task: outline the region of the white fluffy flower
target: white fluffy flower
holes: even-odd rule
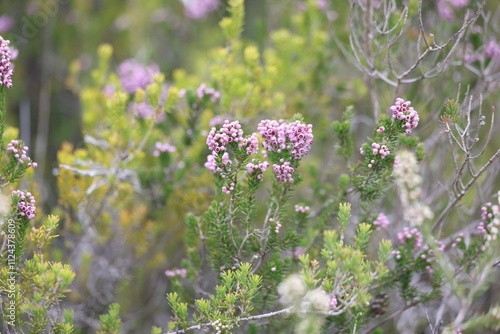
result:
[[[306,291],[306,287],[301,276],[297,274],[293,274],[286,279],[281,283],[279,284],[278,289],[278,293],[280,296],[280,301],[282,304],[289,305],[293,304],[297,302],[305,295]]]

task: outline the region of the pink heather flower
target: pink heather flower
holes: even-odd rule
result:
[[[330,308],[331,306],[332,310],[336,310],[338,306],[338,302],[336,297],[335,295],[331,295],[330,302]]]
[[[437,4],[438,13],[441,19],[445,20],[446,21],[452,21],[455,17],[452,8],[447,4],[447,0],[439,0]]]
[[[253,159],[253,163],[248,163],[246,166],[247,170],[245,171],[250,175],[254,176],[258,179],[262,181],[263,179],[263,174],[267,169],[269,167],[269,163],[267,161],[259,162]]]
[[[143,65],[134,59],[128,59],[123,62],[118,66],[117,73],[120,79],[120,81],[124,90],[129,93],[135,93],[138,88],[144,89],[153,82],[153,76],[159,72],[159,68],[157,64],[152,64],[147,66]]]
[[[105,86],[103,90],[103,93],[106,97],[111,98],[114,96],[115,92],[116,91],[114,86],[110,84],[109,84]]]
[[[196,90],[196,94],[199,99],[204,99],[205,97],[209,97],[211,102],[215,102],[220,99],[221,95],[221,93],[213,88],[207,88],[206,84],[202,83]]]
[[[148,103],[144,102],[140,103],[133,102],[129,104],[129,111],[133,114],[137,116],[139,118],[150,118],[154,117],[155,113],[155,109]]]
[[[35,203],[36,203],[35,199],[30,192],[26,192],[18,190],[12,192],[13,195],[17,195],[19,197],[19,201],[17,207],[18,214],[23,217],[26,217],[27,219],[31,219],[35,217],[36,209]]]
[[[326,11],[328,6],[328,4],[326,0],[317,0],[317,5],[318,9],[322,11]]]
[[[209,125],[210,127],[214,127],[220,125],[224,123],[224,118],[221,116],[215,116],[210,120]]]
[[[15,159],[17,159],[18,163],[22,165],[26,165],[28,167],[33,167],[33,168],[37,167],[37,163],[33,162],[32,161],[27,155],[28,147],[24,145],[22,141],[16,140],[12,140],[8,145],[6,150],[13,153]]]
[[[493,39],[491,39],[487,45],[485,47],[485,56],[488,58],[498,60],[496,59],[500,59],[500,45]]]
[[[277,271],[276,270],[276,267],[272,267],[270,270],[273,272]]]
[[[230,122],[226,120],[221,128],[218,132],[215,127],[212,128],[207,138],[206,142],[209,149],[217,153],[221,151],[227,151],[225,146],[231,142],[241,142],[244,140],[243,135],[243,131],[239,122],[239,121]]]
[[[305,206],[295,205],[295,212],[297,212],[306,213],[310,211],[310,207],[309,206]]]
[[[380,213],[377,217],[375,221],[374,220],[374,225],[378,226],[377,227],[376,230],[378,231],[382,229],[383,228],[387,228],[390,223],[387,217],[382,213]]]
[[[165,273],[166,276],[169,277],[175,277],[176,275],[175,271],[171,270],[166,270]]]
[[[304,249],[301,247],[296,247],[294,251],[294,257],[296,258],[300,258],[298,257],[304,254]]]
[[[282,226],[278,221],[275,227],[275,230],[274,230],[277,235],[279,233],[280,229]]]
[[[9,46],[10,42],[11,41],[3,39],[0,35],[0,86],[4,85],[9,88],[13,87],[12,86],[12,80],[11,76],[12,76],[14,72],[13,67],[11,60],[13,59],[12,55],[12,51]]]
[[[481,211],[481,220],[477,228],[486,238],[490,238],[495,239],[499,231],[500,226],[499,225],[499,221],[497,218],[500,212],[500,208],[499,205],[494,205],[490,202],[489,202],[482,206]],[[460,234],[459,237],[463,237]]]
[[[218,8],[219,4],[219,0],[182,0],[185,7],[185,15],[192,19],[198,20],[203,18],[209,14],[209,13],[214,11]]]
[[[208,155],[207,158],[207,162],[203,165],[207,168],[213,173],[215,174],[217,170],[217,165],[215,159],[213,155]]]
[[[398,168],[400,166],[399,161],[399,159],[397,155],[394,160],[393,166],[394,168]]]
[[[258,153],[258,148],[259,142],[256,134],[252,134],[249,138],[243,138],[243,131],[239,122],[238,121],[230,122],[226,120],[221,128],[218,130],[214,127],[212,128],[207,137],[206,143],[209,149],[212,150],[212,154],[217,154],[222,151],[226,151],[227,149],[226,145],[230,143],[237,143],[239,148],[246,148],[246,154],[250,155]]]
[[[395,258],[399,260],[400,258],[401,260],[401,252],[398,250],[394,250],[392,251],[391,252],[391,253]]]
[[[375,142],[371,144],[372,149],[371,153],[376,156],[380,155],[380,158],[383,159],[388,155],[391,153],[388,149],[386,145],[382,145]],[[371,159],[368,164],[368,168],[372,168],[375,165],[376,161],[375,159]],[[361,147],[360,151],[363,155],[365,153],[363,149]],[[377,158],[379,157],[374,157]]]
[[[379,133],[383,132],[384,130],[385,132],[385,128],[382,126],[378,128],[377,131]]]
[[[178,277],[185,278],[187,273],[187,270],[185,269],[177,269],[173,270],[167,270],[165,271],[165,275],[168,277]]]
[[[159,157],[162,152],[165,152],[172,153],[176,151],[176,148],[173,146],[167,143],[156,142],[155,147],[156,149],[153,154],[155,157]]]
[[[303,155],[307,154],[310,149],[313,142],[312,126],[310,123],[309,125],[303,124],[298,121],[296,121],[288,125],[287,137],[291,143],[292,147],[292,156],[296,159],[300,159]]]
[[[229,160],[229,155],[226,151],[224,154],[223,152],[222,159],[222,163],[223,165],[227,165],[227,164],[231,163],[230,158]]]
[[[305,125],[298,121],[296,121],[290,124],[286,124],[284,120],[262,120],[258,126],[258,130],[264,139],[263,146],[267,151],[281,153],[282,150],[290,150],[290,151],[294,159],[299,159],[309,151],[313,142],[312,125]]]
[[[221,189],[223,193],[230,194],[235,188],[234,189],[235,185],[234,183],[230,183],[229,186],[223,186]]]
[[[0,18],[0,33],[4,33],[9,31],[11,29],[14,24],[14,20],[11,16],[7,15],[1,15]]]
[[[397,98],[395,104],[389,108],[393,113],[392,117],[397,119],[403,121],[402,127],[406,128],[406,133],[411,133],[411,130],[418,126],[419,120],[419,116],[417,111],[413,109],[410,105],[412,101],[405,101],[401,98]]]
[[[398,233],[397,236],[400,243],[405,244],[409,239],[413,244],[413,249],[417,249],[421,247],[423,242],[423,238],[421,234],[417,228],[414,228],[410,230],[408,227],[405,227],[402,232]]]
[[[286,162],[285,163],[283,159],[280,160],[281,165],[279,164],[273,164],[273,169],[276,175],[277,180],[282,182],[283,183],[292,183],[294,182],[293,178],[294,168],[290,166],[290,162]]]
[[[247,155],[257,154],[258,153],[259,143],[257,136],[254,132],[249,138],[243,138],[239,144],[238,147],[246,147],[246,151]]]
[[[443,20],[450,21],[454,19],[455,17],[453,10],[455,9],[459,10],[468,5],[469,1],[470,0],[439,0],[437,4],[437,7],[439,15]]]

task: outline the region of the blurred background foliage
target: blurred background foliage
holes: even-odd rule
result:
[[[253,0],[245,2],[243,29],[234,21],[221,29],[219,22],[227,15],[225,2],[221,2],[216,10],[199,19],[188,17],[184,2],[172,0],[15,0],[0,3],[0,14],[13,18],[11,25],[0,25],[0,32],[20,51],[15,63],[14,89],[9,92],[9,123],[20,128],[20,137],[32,150],[39,165],[35,176],[45,211],[61,215],[61,238],[55,240],[51,255],[64,263],[70,263],[77,275],[67,302],[75,311],[75,322],[82,333],[97,329],[99,315],[105,313],[111,303],[118,302],[121,306],[125,330],[132,333],[148,332],[151,325],[165,326],[169,316],[165,296],[170,284],[164,274],[164,270],[182,267],[184,226],[186,214],[203,215],[213,197],[213,176],[203,167],[208,151],[205,145],[206,134],[215,118],[239,120],[247,131],[253,131],[260,119],[290,118],[298,112],[314,127],[315,145],[302,167],[304,182],[313,186],[298,188],[292,201],[318,207],[338,191],[338,176],[348,171],[342,156],[336,154],[332,122],[342,118],[342,112],[352,105],[355,152],[371,132],[379,114],[386,113],[397,95],[412,101],[414,108],[419,111],[421,124],[415,134],[424,139],[427,155],[422,166],[423,177],[433,182],[424,182],[423,198],[437,214],[446,206],[446,190],[444,184],[453,174],[452,165],[447,163],[446,138],[440,133],[439,116],[447,100],[470,91],[476,107],[482,93],[484,113],[499,102],[498,66],[483,59],[464,66],[464,50],[482,52],[485,44],[498,36],[499,6],[495,0],[487,1],[485,12],[465,34],[456,51],[449,46],[422,65],[422,72],[445,60],[447,52],[453,51],[453,63],[438,76],[392,87],[383,80],[361,73],[352,61],[350,39],[354,34],[364,35],[363,26],[350,26],[354,19],[350,1]],[[409,5],[408,20],[392,49],[397,71],[404,71],[417,57],[415,44],[420,43],[416,11],[418,1],[395,1],[403,15],[403,2]],[[437,14],[438,1],[424,1],[423,14],[428,35],[441,44],[458,30],[468,9],[475,10],[480,1],[471,1],[467,8],[454,11],[455,19],[444,20]],[[118,66],[130,57],[142,64],[158,64],[160,72],[142,92],[126,92],[117,73]],[[494,176],[479,184],[464,201],[465,207],[449,216],[455,229],[478,215],[477,205],[492,194],[500,179]],[[390,210],[393,222],[402,216],[395,189],[390,189],[385,198],[375,205]],[[195,91],[203,82],[221,92],[221,99],[215,103],[196,100]],[[143,103],[145,94],[154,111],[154,117],[138,117],[130,110],[132,102]],[[154,154],[156,142],[168,143],[177,149],[173,152]],[[489,157],[500,141],[496,133],[487,151],[484,157]],[[375,57],[382,63],[387,57],[385,50]],[[349,164],[362,159],[355,154]],[[354,215],[362,209],[353,207]]]

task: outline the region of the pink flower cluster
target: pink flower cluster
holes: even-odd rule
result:
[[[17,206],[18,208],[18,214],[23,217],[26,217],[27,219],[31,219],[35,217],[36,209],[35,202],[36,204],[35,199],[30,192],[26,192],[18,190],[12,192],[13,196],[15,194],[19,196],[19,201]]]
[[[286,162],[282,159],[280,159],[280,164],[273,164],[273,169],[276,175],[277,180],[282,182],[283,183],[292,183],[294,182],[293,175],[294,171],[295,171],[293,167],[290,166],[290,162]]]
[[[419,120],[419,116],[417,111],[413,109],[410,105],[412,101],[405,101],[401,98],[397,98],[395,104],[389,108],[393,113],[393,118],[397,118],[399,120],[403,120],[405,121],[402,126],[406,128],[406,133],[409,134],[411,133],[411,130],[418,126]]]
[[[495,212],[500,212],[500,209],[498,205],[493,205],[490,201],[481,207],[481,220],[477,228],[482,234],[490,233],[496,235],[498,232],[498,226],[495,226],[494,221]]]
[[[377,143],[372,143],[372,145],[371,145],[373,149],[372,152],[374,155],[380,154],[382,158],[386,158],[384,157],[390,154],[390,152],[386,145],[381,145]]]
[[[207,137],[206,143],[209,149],[216,153],[227,150],[226,145],[232,142],[243,142],[245,138],[243,136],[243,131],[239,122],[240,121],[229,122],[227,119],[220,130],[217,130],[214,126],[211,130]]]
[[[422,235],[418,229],[416,228],[411,229],[411,230],[407,227],[405,227],[402,232],[398,233],[397,236],[399,242],[403,244],[407,243],[407,241],[411,241],[413,244],[413,248],[416,249],[422,247],[423,239]]]
[[[330,302],[329,304],[332,310],[337,310],[338,306],[338,302],[336,297],[335,295],[331,295]]]
[[[221,190],[222,190],[223,193],[229,194],[235,189],[234,186],[235,188],[235,183],[231,182],[228,186],[223,186]]]
[[[4,33],[9,31],[11,29],[14,24],[14,20],[11,16],[7,15],[1,15],[0,18],[0,33]]]
[[[305,206],[295,205],[295,212],[297,212],[306,213],[310,211],[310,207],[309,206]]]
[[[283,225],[279,222],[277,222],[275,226],[275,228],[274,232],[277,234],[279,233],[282,226]],[[269,221],[272,222],[275,220],[272,218],[270,218]]]
[[[210,96],[210,100],[211,102],[215,102],[220,98],[221,94],[218,90],[217,92],[214,88],[207,88],[206,84],[202,83],[197,89],[196,91],[198,98],[202,99],[206,96]]]
[[[156,150],[152,153],[155,157],[159,157],[161,153],[161,152],[165,152],[172,153],[176,151],[176,147],[171,145],[167,143],[156,142],[155,146]]]
[[[203,18],[209,14],[209,13],[214,11],[218,8],[219,4],[219,0],[181,0],[184,4],[185,8],[185,15],[192,19],[198,20]]]
[[[37,167],[37,163],[32,161],[27,155],[28,147],[23,145],[23,143],[17,140],[13,140],[8,144],[7,149],[7,151],[9,151],[13,153],[15,158],[18,160],[19,164],[23,164],[22,165],[26,164],[26,166],[31,167]]]
[[[246,155],[258,154],[259,142],[257,136],[255,133],[248,138],[243,137],[244,134],[239,121],[229,122],[227,119],[219,130],[213,127],[207,137],[206,143],[209,149],[212,150],[212,156],[217,156],[219,152],[223,152],[227,151],[226,145],[233,143],[238,143],[238,148],[246,148]]]
[[[217,163],[216,163],[214,155],[208,155],[207,158],[207,162],[205,162],[204,166],[208,169],[213,173],[215,174],[217,170]]]
[[[143,65],[135,59],[129,59],[122,62],[118,67],[117,72],[122,86],[125,91],[131,94],[136,92],[138,88],[145,89],[148,85],[152,83],[154,74],[159,73],[159,69],[158,65],[154,64],[147,66]]]
[[[378,231],[382,229],[383,228],[387,228],[390,223],[387,217],[382,213],[380,213],[377,217],[373,224],[377,226],[376,230]]]
[[[13,87],[12,80],[11,76],[12,76],[14,72],[13,67],[11,62],[12,56],[10,46],[9,48],[10,41],[3,39],[0,35],[0,86],[4,85],[9,88]]]
[[[377,143],[373,142],[371,146],[373,155],[378,155],[379,153],[382,159],[383,159],[388,155],[391,153],[388,149],[386,145],[381,145]],[[371,159],[369,165],[368,163],[368,168],[372,168],[374,163],[377,161],[375,159]],[[364,155],[366,153],[365,152],[361,146],[360,150],[360,154]]]
[[[493,39],[491,39],[485,47],[485,56],[490,59],[499,60],[500,60],[500,45]]]
[[[460,9],[468,5],[469,1],[470,0],[439,0],[437,4],[437,7],[439,15],[443,20],[450,21],[454,19],[455,17],[454,12],[453,14],[453,9]]]
[[[187,270],[185,269],[177,269],[173,270],[167,270],[165,271],[165,275],[168,277],[177,277],[185,278],[187,273]]]
[[[309,151],[313,142],[312,126],[311,124],[307,125],[298,121],[288,124],[283,120],[262,120],[258,126],[258,130],[264,139],[263,145],[266,150],[273,152],[281,153],[281,151],[286,149],[291,151],[293,158],[299,159]]]
[[[259,141],[256,134],[254,133],[248,138],[243,138],[239,144],[238,143],[238,147],[246,147],[246,151],[247,155],[251,155],[256,154],[258,153],[259,145]]]
[[[262,161],[264,162],[252,163],[248,163],[246,166],[247,170],[246,170],[248,174],[252,174],[256,175],[257,179],[262,180],[263,180],[263,174],[267,169],[269,167],[269,163],[266,161]]]
[[[463,241],[464,237],[464,233],[459,233],[459,234],[455,239],[451,246],[452,247],[454,248],[457,247],[457,244]]]
[[[397,260],[401,259],[401,252],[398,250],[392,250],[391,253]]]
[[[128,110],[134,115],[139,118],[143,118],[147,119],[151,118],[155,116],[155,108],[148,103],[146,102],[136,103],[138,102],[131,102],[128,107]]]
[[[427,246],[424,247],[424,251],[421,255],[420,253],[420,258],[426,262],[427,264],[425,267],[426,271],[430,274],[432,274],[434,270],[433,269],[431,265],[434,260],[435,260],[434,251]],[[442,242],[438,241],[437,242],[437,250],[443,252],[445,248],[445,246]]]

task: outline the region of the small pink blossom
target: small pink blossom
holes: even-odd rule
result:
[[[280,153],[283,150],[290,150],[292,155],[295,159],[299,159],[304,155],[308,153],[313,142],[312,126],[311,124],[307,125],[298,121],[288,124],[283,120],[262,120],[258,126],[258,130],[264,139],[263,146],[267,151]]]
[[[161,153],[165,152],[172,153],[176,151],[176,147],[171,145],[167,143],[156,142],[155,146],[156,150],[152,153],[155,157],[159,157]]]
[[[35,217],[36,209],[35,203],[36,203],[34,196],[29,192],[19,191],[21,190],[17,190],[12,192],[13,195],[17,195],[19,197],[19,201],[17,205],[17,211],[18,215],[22,217],[26,217],[27,219],[31,219]]]
[[[283,159],[280,160],[281,165],[279,164],[273,164],[273,169],[275,173],[277,180],[282,182],[283,183],[292,183],[294,182],[293,175],[294,171],[295,171],[293,167],[290,166],[290,162],[286,162],[285,163]]]
[[[407,134],[411,133],[411,130],[417,127],[419,122],[419,117],[418,112],[411,107],[411,101],[405,101],[401,98],[397,98],[395,104],[389,108],[393,113],[392,117],[399,120],[403,121],[402,127],[406,128],[405,131]]]
[[[213,155],[208,155],[207,158],[207,162],[205,162],[204,166],[210,170],[211,172],[215,174],[217,170],[217,165],[215,159]]]
[[[117,73],[120,79],[120,81],[124,90],[129,93],[135,93],[137,89],[144,89],[153,82],[153,76],[159,72],[159,68],[157,64],[145,65],[142,64],[135,59],[128,59],[123,62],[118,66]]]
[[[334,296],[336,295],[331,295],[330,302],[330,306],[332,310],[336,310],[338,306],[338,302],[336,297]]]
[[[37,167],[37,163],[32,161],[27,155],[28,147],[24,145],[22,141],[18,140],[13,140],[8,144],[7,149],[7,151],[12,152],[12,153],[17,160],[19,164],[35,168]]]
[[[305,206],[295,205],[295,212],[297,212],[306,213],[310,211],[310,207],[309,206]]]
[[[11,41],[3,39],[0,35],[0,86],[4,85],[8,88],[12,88],[13,84],[12,83],[12,75],[14,74],[13,65],[10,61],[13,59],[11,46],[9,47]]]
[[[398,239],[401,244],[406,244],[409,240],[413,245],[413,249],[417,249],[421,247],[423,243],[423,239],[422,235],[417,228],[414,228],[410,230],[408,227],[405,227],[402,232],[401,232],[397,234]]]
[[[195,20],[199,20],[205,17],[210,13],[216,10],[219,6],[219,0],[182,0],[185,7],[185,15],[190,18]]]
[[[380,213],[377,217],[375,221],[374,220],[374,225],[378,226],[377,227],[376,230],[378,231],[382,229],[382,228],[386,228],[388,227],[390,223],[387,217],[382,213]]]
[[[167,270],[165,271],[165,275],[168,277],[178,277],[185,278],[187,273],[187,270],[185,269],[177,269],[173,270]]]

